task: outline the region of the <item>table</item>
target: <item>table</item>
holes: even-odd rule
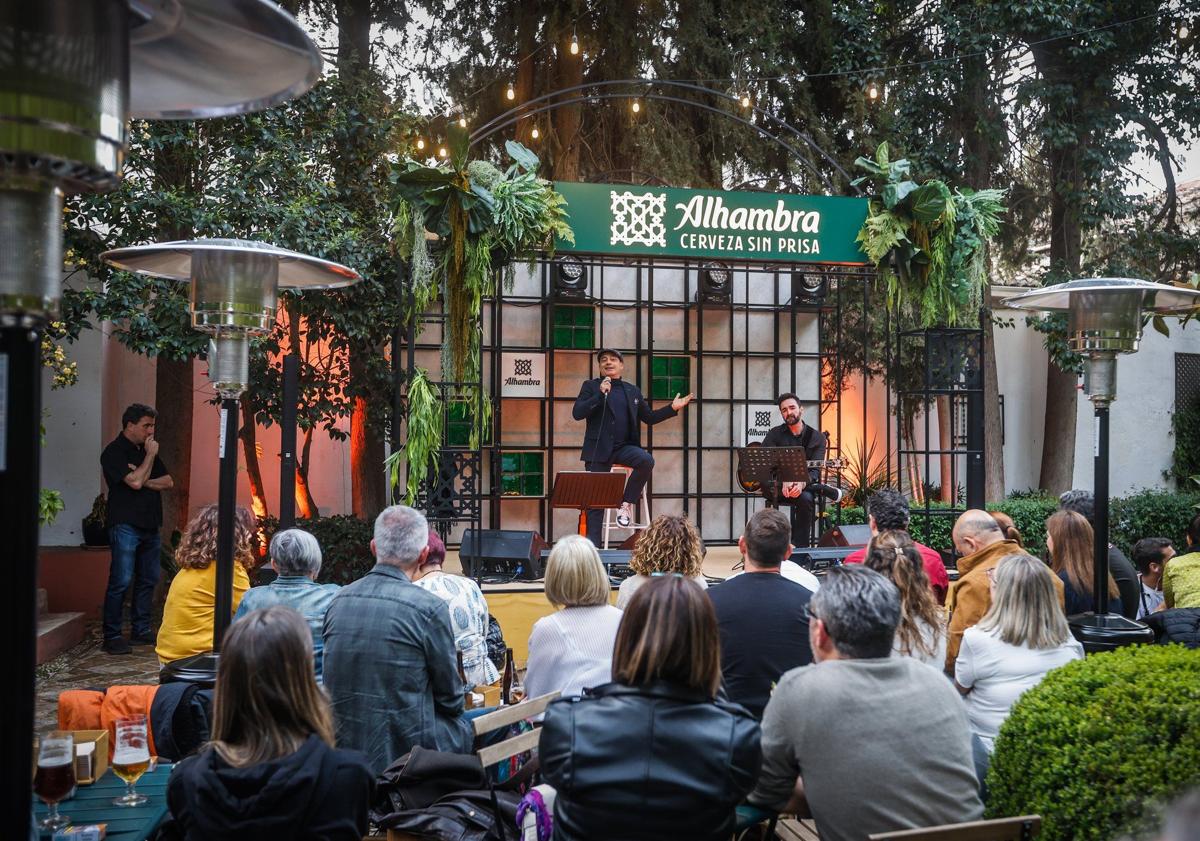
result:
[[[168,763],[161,763],[154,770],[143,775],[136,784],[136,791],[151,798],[147,804],[135,807],[117,807],[111,801],[125,792],[125,783],[109,769],[94,784],[77,786],[75,796],[58,804],[60,813],[70,817],[73,825],[107,823],[107,841],[142,841],[150,837],[165,819],[167,814],[166,788],[172,765]],[[48,814],[47,806],[35,796],[35,818],[40,821]],[[49,834],[43,831],[41,838],[50,838]]]

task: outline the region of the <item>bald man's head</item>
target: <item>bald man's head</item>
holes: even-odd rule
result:
[[[964,512],[955,523],[952,533],[952,539],[956,550],[963,556],[971,555],[1004,539],[1004,533],[996,521],[988,512],[977,509],[971,509]]]

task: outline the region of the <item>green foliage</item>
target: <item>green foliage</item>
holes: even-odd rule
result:
[[[997,503],[991,503],[986,506],[988,510],[998,510],[1012,518],[1017,529],[1021,532],[1024,544],[1029,553],[1041,557],[1046,551],[1045,520],[1058,509],[1058,498],[1052,495],[1046,495],[1039,491],[1032,494],[1023,493]]]
[[[1110,505],[1110,540],[1128,556],[1134,544],[1142,538],[1153,536],[1170,538],[1180,546],[1185,545],[1184,537],[1188,525],[1196,512],[1196,506],[1200,504],[1200,492],[1173,492],[1153,490],[1144,490],[1126,497],[1113,499]]]
[[[427,371],[418,368],[408,383],[407,402],[407,436],[404,448],[393,453],[384,461],[389,473],[391,488],[396,489],[400,483],[400,468],[401,456],[407,464],[407,474],[405,504],[412,505],[415,501],[436,455],[442,446],[443,416],[443,405],[438,389],[429,382]]]
[[[320,583],[348,584],[362,577],[374,566],[375,560],[370,549],[370,543],[373,538],[373,524],[355,517],[338,515],[296,521],[295,527],[310,532],[317,540],[322,550],[322,568],[316,580]],[[274,518],[261,518],[258,523],[264,538],[264,545],[268,545],[271,538],[278,529],[278,520]]]
[[[43,488],[39,492],[39,506],[38,511],[39,525],[43,526],[52,524],[60,513],[65,509],[65,504],[60,491]]]
[[[851,505],[865,506],[866,501],[872,492],[888,485],[889,478],[886,454],[879,452],[877,439],[873,438],[868,445],[864,439],[859,441],[857,449],[844,457],[844,465],[842,473],[842,484],[846,491],[846,498]]]
[[[102,525],[106,522],[107,508],[106,496],[102,493],[96,496],[91,509],[84,519],[84,523],[91,525]]]
[[[1194,400],[1192,404],[1179,409],[1172,414],[1172,426],[1175,443],[1172,455],[1172,463],[1170,474],[1175,480],[1178,488],[1182,490],[1188,487],[1188,479],[1200,473],[1200,400]]]
[[[1106,841],[1123,833],[1145,831],[1157,805],[1200,781],[1200,653],[1177,646],[1135,646],[1095,655],[1052,671],[1035,687],[1023,694],[1000,729],[987,779],[989,794],[987,817],[1039,814],[1044,819],[1041,837],[1047,841]]]

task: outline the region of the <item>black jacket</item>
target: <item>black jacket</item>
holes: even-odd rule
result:
[[[1193,649],[1200,648],[1200,608],[1176,608],[1152,613],[1143,619],[1155,633],[1157,642],[1162,644],[1179,643]]]
[[[633,841],[674,838],[696,841],[728,841],[735,824],[734,809],[754,786],[761,766],[760,727],[753,717],[739,705],[707,698],[698,693],[663,683],[637,688],[611,682],[586,692],[582,698],[563,698],[552,703],[546,712],[539,749],[543,778],[557,789],[554,807],[554,838],[563,841]]]
[[[178,764],[171,773],[166,794],[173,822],[164,831],[165,837],[197,841],[277,841],[306,839],[327,841],[361,841],[367,830],[367,812],[373,789],[373,776],[364,756],[356,752],[331,748],[314,734],[291,756],[244,768],[236,768],[223,761],[214,749],[208,748]]]
[[[807,461],[821,461],[825,459],[826,451],[826,440],[824,435],[810,425],[805,424],[798,443],[786,424],[781,424],[769,430],[765,436],[762,443],[763,447],[793,447],[798,445],[804,447]],[[819,468],[809,468],[809,484],[820,482],[821,475]]]
[[[581,461],[611,462],[618,443],[613,440],[613,423],[611,407],[606,407],[605,395],[600,391],[601,378],[594,378],[585,381],[575,402],[572,413],[575,420],[587,420]],[[653,411],[636,385],[624,381],[629,412],[628,428],[634,444],[640,445],[640,422],[653,425],[678,415],[670,404]]]

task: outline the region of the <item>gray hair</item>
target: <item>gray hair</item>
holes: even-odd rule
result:
[[[425,516],[415,509],[401,505],[393,505],[383,510],[375,520],[373,535],[377,562],[402,567],[410,566],[418,561],[421,551],[428,546],[429,527]]]
[[[897,627],[901,616],[901,598],[897,587],[883,575],[860,564],[832,567],[810,602],[810,615],[822,621],[838,652],[848,659],[884,658],[891,656]]]
[[[1003,642],[1036,650],[1053,649],[1070,639],[1070,630],[1054,586],[1054,573],[1040,560],[1022,553],[1005,556],[994,569],[994,591],[990,607],[977,624],[982,631],[994,631]]]
[[[314,576],[319,573],[322,563],[322,552],[317,539],[309,532],[296,528],[277,531],[270,541],[269,553],[281,576]]]

